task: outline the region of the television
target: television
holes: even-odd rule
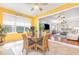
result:
[[[49,30],[49,24],[44,24],[44,30]]]

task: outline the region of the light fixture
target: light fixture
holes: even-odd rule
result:
[[[35,10],[39,10],[42,11],[43,10],[42,6],[47,5],[47,3],[35,3],[31,4],[34,6],[32,7],[31,11]]]
[[[39,6],[38,5],[34,5],[33,8],[38,9],[39,9]]]

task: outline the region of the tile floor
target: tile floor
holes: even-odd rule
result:
[[[50,48],[49,52],[46,53],[46,55],[79,55],[79,48],[72,47],[61,44],[49,41],[49,50]],[[24,51],[22,54],[22,40],[20,43],[14,42],[16,43],[11,43],[10,45],[8,44],[9,45],[0,46],[0,55],[26,55]],[[30,54],[27,55],[43,55],[43,53],[39,51],[34,51],[34,50],[28,53]]]

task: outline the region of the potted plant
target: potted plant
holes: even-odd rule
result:
[[[44,31],[44,24],[40,24],[39,27],[40,31],[40,35],[38,36],[42,36],[42,32]]]
[[[0,45],[3,45],[4,43],[5,33],[4,35],[4,30],[1,24],[0,25]]]

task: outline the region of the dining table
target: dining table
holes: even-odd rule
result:
[[[35,36],[34,35],[33,40],[35,43],[35,48],[34,46],[35,50],[36,52],[37,50],[37,44],[39,43],[37,43],[39,39],[40,38]]]

